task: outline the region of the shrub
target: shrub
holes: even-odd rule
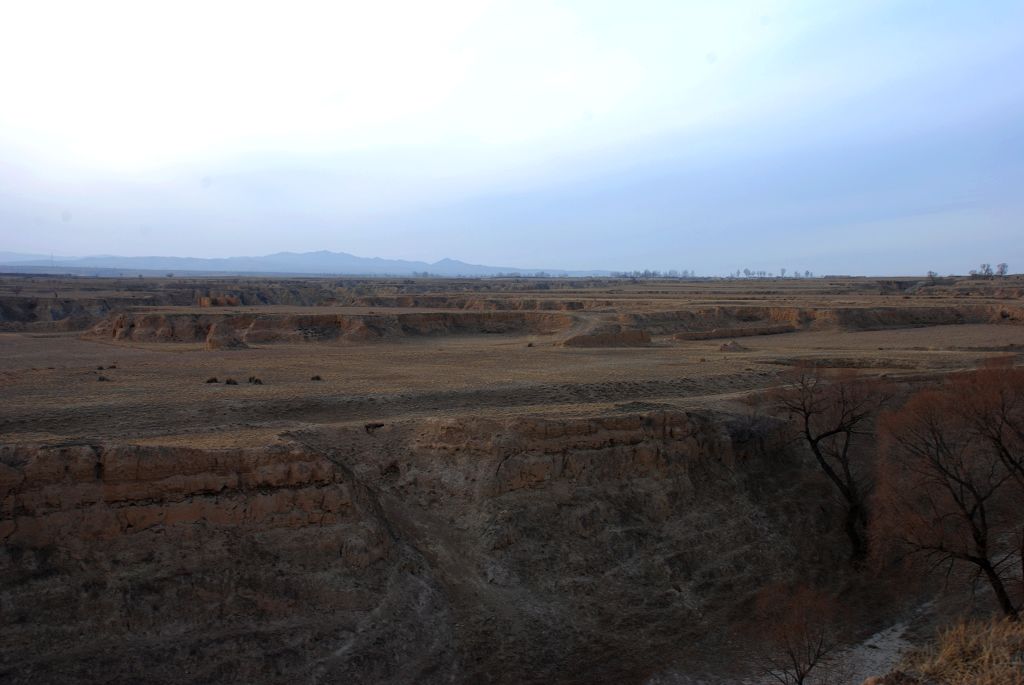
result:
[[[962,622],[940,633],[936,641],[927,647],[907,653],[901,664],[902,670],[924,682],[941,683],[945,685],[1024,685],[1024,625],[1020,621],[1000,620]]]
[[[322,379],[320,375],[313,375],[310,380],[313,381],[322,381]]]
[[[237,381],[231,378],[227,378],[225,381],[226,386],[227,385],[238,385]]]
[[[209,377],[205,382],[209,384],[210,383],[219,383],[219,380],[215,377]]]

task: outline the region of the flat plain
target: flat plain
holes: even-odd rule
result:
[[[978,365],[983,358],[1024,352],[1020,285],[984,282],[928,286],[909,279],[800,279],[757,281],[631,282],[532,280],[482,282],[439,281],[366,281],[338,286],[329,281],[304,281],[308,304],[197,306],[207,291],[240,300],[282,285],[273,281],[146,282],[150,291],[118,291],[119,284],[76,279],[34,284],[36,292],[54,290],[65,310],[73,303],[123,302],[191,290],[192,302],[182,305],[127,304],[104,319],[127,315],[146,322],[146,334],[111,335],[100,317],[77,319],[84,330],[56,331],[66,320],[8,321],[0,337],[0,373],[6,390],[0,428],[7,441],[116,439],[165,442],[202,440],[204,444],[254,444],[291,425],[386,420],[410,415],[570,413],[609,411],[633,401],[679,406],[718,402],[772,385],[780,372],[798,361],[889,374],[941,372]],[[238,320],[243,348],[207,349],[210,326]],[[354,340],[342,329],[352,320],[380,331]],[[173,330],[174,318],[200,321],[186,337]],[[267,322],[260,342],[245,341],[254,319]],[[650,339],[635,343],[621,334],[642,330]],[[391,322],[396,317],[416,317],[415,325]]]

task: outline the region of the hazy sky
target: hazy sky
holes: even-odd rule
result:
[[[853,273],[965,272],[982,261],[1024,267],[1024,2],[882,2],[757,2],[470,0],[323,2],[32,2],[0,4],[0,251],[85,254],[228,256],[325,249],[392,258],[465,261],[530,268],[693,269],[705,275],[745,268]]]

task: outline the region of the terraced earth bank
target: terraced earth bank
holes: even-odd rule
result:
[[[262,343],[338,340],[361,341],[408,336],[431,336],[465,334],[531,333],[550,334],[569,328],[574,323],[570,317],[552,313],[508,311],[484,312],[445,312],[439,311],[372,314],[287,313],[277,314],[245,313],[223,314],[169,313],[146,313],[114,315],[96,325],[86,335],[90,337],[147,342],[200,342],[227,336],[235,337],[243,342]]]
[[[225,339],[246,343],[266,343],[337,340],[346,341],[372,341],[384,338],[478,334],[562,334],[563,345],[586,347],[643,345],[652,342],[652,335],[674,335],[674,340],[700,340],[790,333],[802,330],[869,330],[946,325],[999,323],[1024,324],[1024,307],[993,305],[869,308],[724,307],[632,314],[570,314],[523,310],[464,311],[454,310],[328,313],[319,307],[315,313],[263,313],[257,310],[205,314],[186,311],[143,311],[108,315],[84,334],[88,337],[143,342],[209,342],[213,347]]]

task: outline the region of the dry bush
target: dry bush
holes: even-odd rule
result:
[[[1024,685],[1024,623],[1005,620],[964,622],[940,633],[935,643],[925,648],[907,653],[901,664],[901,669],[924,682],[939,685]]]

